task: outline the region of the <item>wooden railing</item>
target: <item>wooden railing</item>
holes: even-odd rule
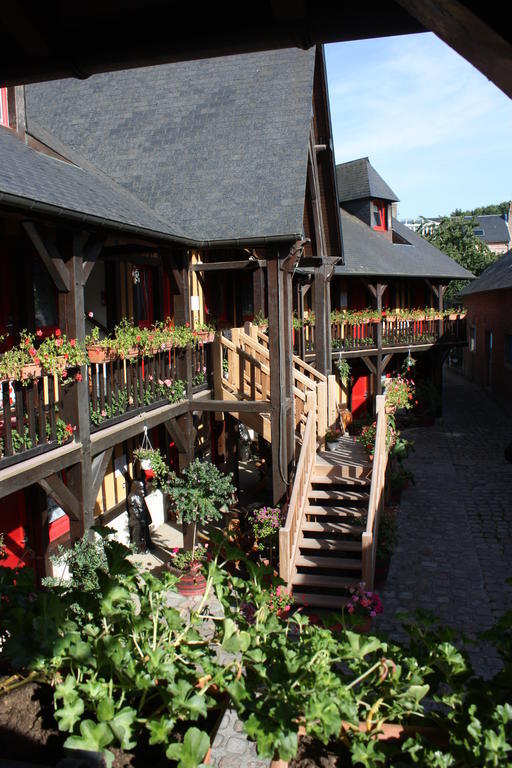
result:
[[[334,375],[325,376],[298,356],[294,354],[293,359],[294,395],[296,414],[296,424],[300,423],[305,427],[306,417],[306,397],[309,392],[314,393],[316,402],[317,420],[317,435],[319,439],[323,439],[327,429],[334,428],[336,421],[336,380]],[[258,327],[252,324],[247,324],[247,333],[268,351],[269,347],[268,335]]]
[[[366,590],[373,590],[379,524],[384,505],[385,478],[388,456],[388,452],[386,444],[387,418],[385,403],[385,395],[379,395],[376,399],[377,420],[375,446],[366,530],[362,533],[362,580],[366,583]]]
[[[1,393],[0,412],[0,462],[4,467],[25,458],[55,447],[72,438],[73,432],[66,432],[66,425],[62,418],[61,388],[57,376],[47,375],[28,381],[3,381],[0,386]]]
[[[347,350],[377,347],[377,329],[378,323],[370,322],[359,323],[361,324],[337,323],[331,323],[331,345],[333,350]]]
[[[466,318],[446,319],[404,320],[391,314],[382,319],[382,347],[392,347],[422,345],[438,343],[464,343],[466,339]],[[343,323],[331,323],[331,343],[333,352],[377,348],[377,331],[379,323],[370,321],[357,324]]]
[[[308,498],[308,492],[317,451],[316,404],[314,400],[314,395],[311,391],[307,396],[307,409],[306,425],[299,457],[296,469],[292,492],[288,506],[286,522],[279,532],[279,552],[280,576],[289,586],[294,574],[301,530]]]

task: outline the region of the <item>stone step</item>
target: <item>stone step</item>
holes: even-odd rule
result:
[[[351,551],[360,552],[362,548],[362,544],[361,541],[331,539],[327,538],[308,538],[302,537],[299,542],[299,549],[306,549],[326,551],[337,551],[341,552],[346,551]]]
[[[302,526],[302,531],[305,532],[323,533],[327,534],[334,533],[343,533],[353,535],[361,536],[365,529],[361,526],[356,526],[340,522],[317,522],[305,521]]]
[[[296,560],[296,567],[315,568],[327,568],[335,570],[361,570],[362,564],[361,559],[355,558],[349,558],[333,557],[317,555],[306,555],[300,554]]]

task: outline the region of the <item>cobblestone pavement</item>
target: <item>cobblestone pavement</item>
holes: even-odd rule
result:
[[[504,459],[503,450],[512,440],[512,418],[501,410],[485,393],[459,375],[448,370],[445,375],[443,416],[433,427],[407,430],[402,434],[415,442],[415,450],[406,463],[415,475],[416,485],[403,492],[399,510],[399,537],[385,588],[380,590],[385,610],[377,626],[397,637],[403,637],[394,613],[419,608],[433,611],[446,623],[470,634],[487,628],[506,610],[512,609],[512,586],[504,582],[512,576],[512,465]],[[478,671],[485,673],[486,663],[492,671],[495,662],[488,658],[489,649],[482,646],[472,656]]]
[[[259,758],[257,754],[255,744],[249,741],[244,733],[242,724],[233,710],[226,710],[213,743],[211,764],[217,768],[268,768],[270,761]]]

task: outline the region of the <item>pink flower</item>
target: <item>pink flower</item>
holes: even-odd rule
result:
[[[354,610],[354,608],[353,606],[349,604],[347,607],[347,610],[349,614],[352,614]]]
[[[104,417],[106,417],[107,414],[105,409],[104,408],[101,412],[101,416]]]
[[[92,311],[89,311],[87,314],[87,315],[89,318],[93,318],[93,316],[94,316]]]
[[[43,336],[43,333],[41,329],[38,329],[36,332],[36,336],[41,337]]]
[[[370,613],[370,615],[372,618],[376,616],[377,615],[375,610],[372,610]]]

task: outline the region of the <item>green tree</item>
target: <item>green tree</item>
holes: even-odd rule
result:
[[[498,204],[492,204],[484,206],[480,206],[474,209],[464,211],[458,208],[453,211],[451,215],[453,217],[469,215],[467,216],[492,215],[502,215],[508,212],[510,203],[509,201],[504,201]]]
[[[419,231],[427,240],[461,265],[477,276],[488,266],[495,261],[496,257],[483,241],[474,234],[474,228],[479,223],[473,218],[467,219],[462,216],[443,217],[438,227],[428,232]],[[446,301],[453,302],[464,287],[469,284],[469,280],[452,280],[448,288],[445,297]]]

